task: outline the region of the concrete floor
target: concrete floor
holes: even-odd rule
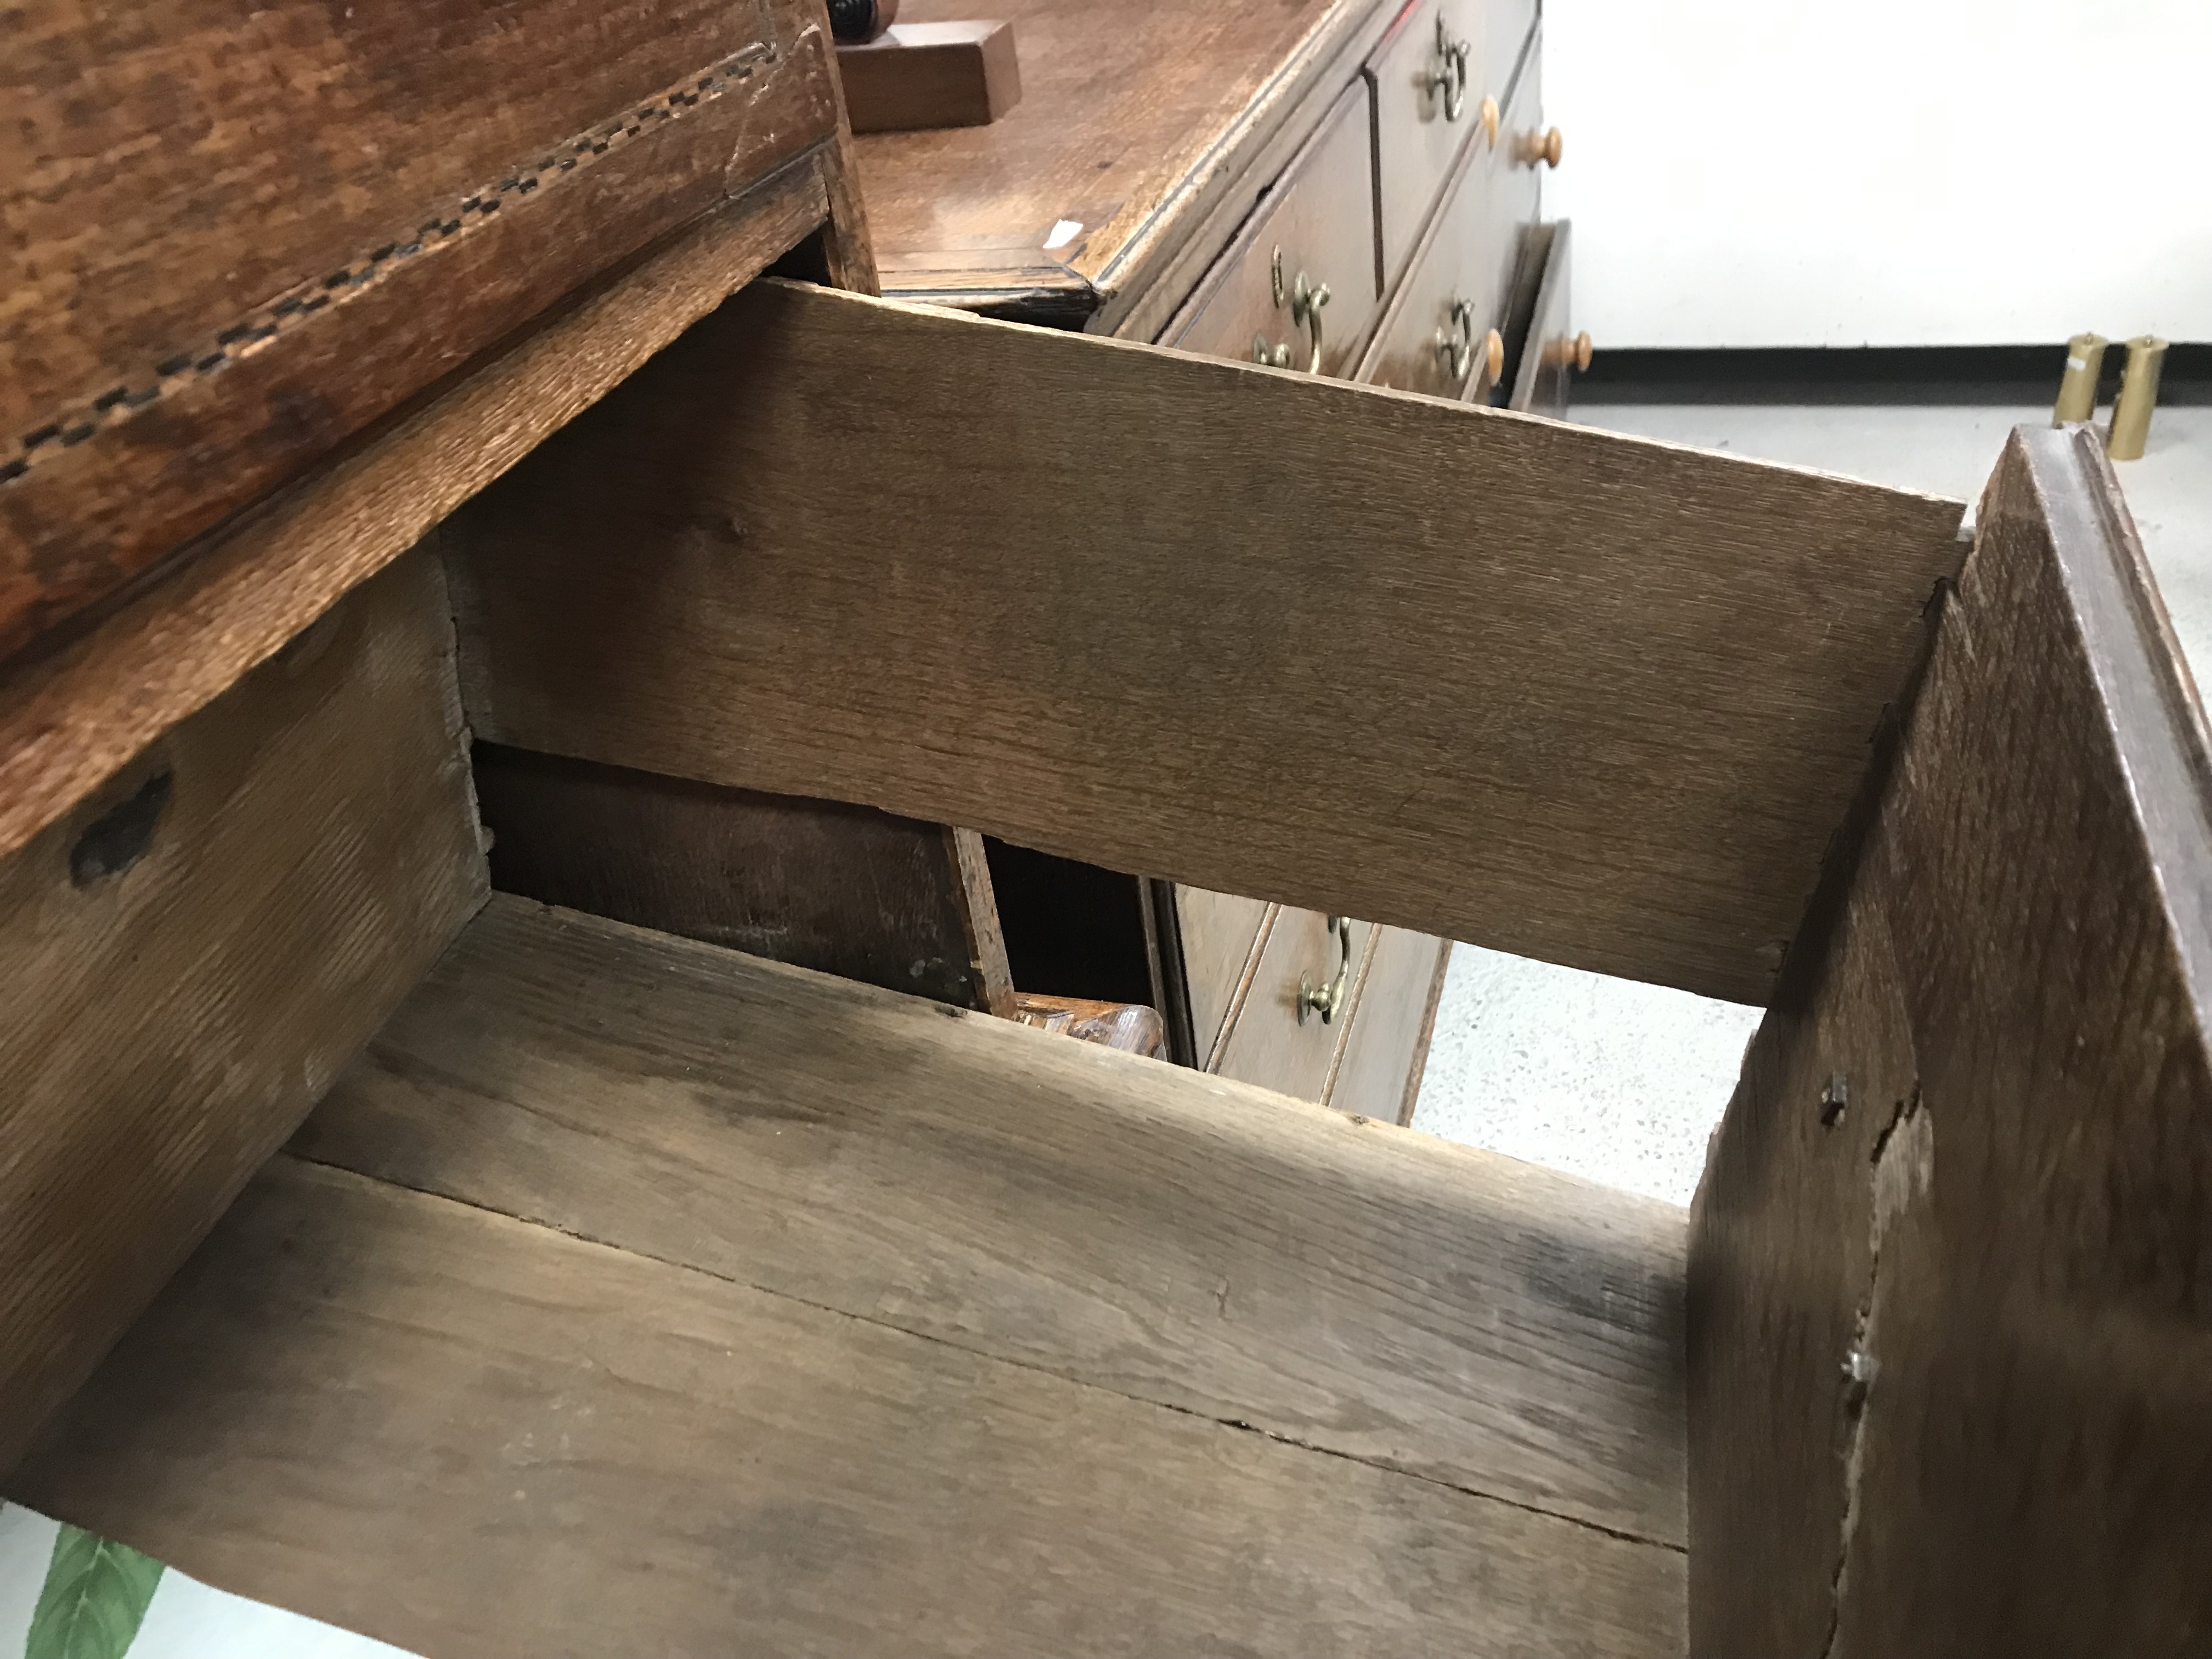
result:
[[[1413,1125],[1428,1132],[1679,1203],[1687,1203],[1703,1166],[1706,1141],[1724,1109],[1759,1011],[1461,945],[1455,947]],[[2015,423],[2048,420],[2048,408],[1705,405],[1597,405],[1576,411],[1587,423],[1974,500]],[[2145,458],[2117,467],[2176,629],[2200,683],[2212,677],[2212,408],[2168,408],[2159,411]]]

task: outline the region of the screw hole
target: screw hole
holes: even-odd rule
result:
[[[80,889],[127,870],[144,857],[171,794],[173,782],[173,772],[166,768],[150,775],[134,794],[99,817],[80,836],[70,852],[70,865],[72,883]]]
[[[1832,1075],[1821,1094],[1820,1120],[1823,1127],[1832,1129],[1839,1126],[1844,1119],[1849,1105],[1849,1084],[1847,1076],[1839,1073]]]

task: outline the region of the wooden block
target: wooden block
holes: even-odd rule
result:
[[[732,786],[859,801],[1079,860],[1748,1001],[1764,1001],[1888,708],[1905,697],[1926,651],[1928,600],[1960,562],[1958,502],[1498,411],[790,284],[761,283],[705,321],[450,526],[471,719],[492,740]]]
[[[107,790],[0,863],[0,1470],[13,1463],[39,1420],[76,1385],[443,947],[486,892],[457,698],[444,587],[434,561],[418,556],[388,571],[229,693],[168,732]]]
[[[1020,100],[1021,87],[1012,24],[1005,21],[896,23],[867,44],[837,46],[837,56],[851,125],[855,133],[977,126],[994,122]]]
[[[1978,510],[1980,529],[1892,770],[1851,835],[1718,1133],[1694,1218],[1691,1309],[1692,1649],[1717,1655],[2202,1654],[2212,1606],[2212,1049],[2205,1036],[2212,977],[2212,765],[2200,708],[2115,482],[2093,432],[2021,428]]]
[[[9,294],[0,341],[0,657],[116,594],[157,562],[578,289],[837,133],[836,89],[817,0],[515,0],[495,16],[465,0],[335,14],[320,0],[203,0],[169,7],[125,33],[74,0],[39,0],[12,15],[13,49],[0,67],[10,146],[0,167],[0,290]]]

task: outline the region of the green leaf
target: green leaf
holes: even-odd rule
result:
[[[135,1638],[163,1571],[161,1562],[70,1525],[62,1525],[57,1535],[46,1580],[29,1626],[23,1659],[122,1659]]]

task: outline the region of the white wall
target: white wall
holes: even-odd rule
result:
[[[1546,180],[1545,212],[1575,221],[1574,308],[1601,347],[2051,343],[2081,330],[2212,342],[2212,0],[1545,0],[1545,91],[1548,118],[1565,131],[1565,165]]]

